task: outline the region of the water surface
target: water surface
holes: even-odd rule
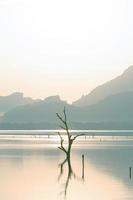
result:
[[[75,200],[127,200],[131,200],[133,196],[133,179],[129,177],[129,167],[133,165],[133,142],[132,137],[118,137],[114,138],[110,137],[89,137],[86,139],[83,137],[75,143],[71,157],[71,162],[73,173],[70,179],[68,181],[68,175],[69,173],[67,163],[65,164],[63,173],[59,176],[61,171],[60,164],[65,158],[62,152],[58,151],[58,141],[57,137],[53,136],[51,138],[41,137],[28,138],[22,137],[8,137],[0,138],[0,200],[58,200],[62,199]],[[82,176],[82,153],[85,157],[85,174],[84,179]]]

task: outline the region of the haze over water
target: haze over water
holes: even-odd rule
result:
[[[5,200],[45,200],[60,200],[64,199],[65,184],[67,180],[68,174],[67,165],[65,166],[63,174],[59,182],[58,180],[60,172],[59,162],[60,164],[65,157],[62,152],[57,149],[59,141],[55,140],[55,136],[51,136],[51,138],[30,138],[12,138],[0,139],[0,180],[0,199]],[[75,143],[72,153],[71,160],[72,168],[76,177],[70,178],[66,194],[66,199],[71,200],[89,200],[131,200],[133,195],[133,179],[130,179],[129,174],[129,166],[133,166],[132,156],[133,154],[133,140],[125,137],[118,140],[117,137],[111,140],[103,137],[101,137],[102,140],[90,138],[88,137],[85,142],[85,137]],[[82,180],[82,166],[81,157],[83,153],[85,157],[85,176]]]

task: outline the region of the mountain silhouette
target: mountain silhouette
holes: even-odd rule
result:
[[[61,101],[59,96],[52,96],[38,102],[21,106],[19,106],[9,111],[2,117],[2,121],[20,123],[34,123],[47,122],[52,121],[53,123],[56,119],[55,115],[57,111],[62,111],[63,106],[67,106],[67,104],[65,101]]]
[[[112,80],[104,84],[99,86],[93,90],[87,95],[83,96],[78,100],[74,102],[73,101],[73,105],[80,106],[85,106],[97,103],[99,101],[106,98],[107,97],[116,94],[131,91],[133,91],[133,66],[131,66],[126,70],[125,70],[123,74]]]
[[[4,122],[19,123],[35,123],[46,122],[50,122],[54,123],[57,122],[56,116],[56,112],[62,112],[64,106],[66,107],[69,121],[86,123],[87,122],[114,122],[133,121],[133,92],[124,92],[126,93],[122,93],[110,96],[100,101],[96,104],[95,104],[88,106],[82,107],[78,107],[71,105],[67,104],[65,101],[61,101],[59,98],[58,101],[52,101],[52,97],[49,102],[48,99],[36,103],[28,104],[30,105],[19,106],[9,111],[3,116],[1,120]]]
[[[36,127],[45,128],[57,127],[58,121],[56,114],[58,111],[60,114],[65,106],[66,108],[69,124],[74,125],[71,127],[82,129],[82,127],[88,128],[89,125],[95,128],[97,127],[106,128],[108,123],[110,129],[117,127],[118,129],[133,128],[133,70],[133,66],[131,66],[120,76],[107,83],[103,85],[98,87],[86,97],[86,103],[79,106],[77,103],[73,104],[69,104],[65,101],[62,101],[58,95],[49,97],[43,100],[36,101],[29,98],[24,98],[22,94],[16,93],[7,98],[9,100],[10,104],[2,110],[2,101],[0,101],[1,110],[3,111],[7,110],[4,115],[0,117],[0,122],[6,127],[5,123],[14,123],[17,128],[17,124],[26,124],[30,123],[31,124],[30,128],[34,127],[34,130]],[[40,126],[36,125],[40,123]],[[23,128],[23,125],[20,127]],[[101,125],[98,124],[101,123]]]
[[[0,96],[0,113],[3,113],[7,112],[7,111],[12,109],[16,107],[16,106],[29,104],[34,102],[35,101],[31,98],[27,98],[23,96],[23,93],[15,92],[17,93],[10,94],[12,95],[4,96]]]

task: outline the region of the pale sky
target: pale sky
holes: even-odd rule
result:
[[[127,0],[46,0],[0,0],[0,86],[0,95],[6,95],[16,91],[20,92],[24,92],[25,96],[30,96],[36,98],[44,98],[48,96],[59,94],[61,97],[69,102],[76,100],[83,94],[87,94],[98,85],[103,83],[119,75],[129,66],[133,64],[133,0]]]

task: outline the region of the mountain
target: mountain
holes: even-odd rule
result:
[[[19,106],[9,111],[2,117],[2,121],[6,122],[15,123],[40,123],[45,121],[46,122],[52,122],[56,121],[56,112],[62,111],[62,109],[68,104],[64,101],[61,101],[60,97],[58,96],[52,96],[38,102],[21,106]]]
[[[43,101],[38,102],[23,106],[19,106],[9,111],[1,118],[1,122],[7,123],[41,123],[45,122],[50,123],[57,123],[59,122],[56,116],[57,111],[58,112],[62,113],[64,106],[66,107],[69,122],[73,122],[88,123],[92,122],[96,123],[103,122],[133,122],[133,92],[124,92],[126,93],[122,93],[110,96],[100,101],[96,104],[84,107],[78,107],[71,105],[67,104],[66,102],[61,100],[58,96],[54,97],[49,97],[49,100],[48,98]]]
[[[30,98],[24,98],[22,93],[16,93],[11,95],[7,97],[0,97],[0,105],[1,111],[6,113],[0,117],[0,130],[1,128],[5,129],[6,127],[16,129],[14,128],[23,129],[23,127],[30,129],[41,129],[57,128],[59,124],[59,120],[57,119],[56,114],[58,112],[62,113],[64,106],[66,107],[68,119],[71,128],[82,128],[88,129],[90,127],[96,129],[129,129],[133,129],[133,66],[131,66],[120,76],[110,81],[103,85],[98,87],[89,94],[88,96],[84,97],[84,103],[82,100],[77,106],[77,103],[69,105],[66,101],[62,101],[58,95],[56,96],[47,97],[46,99],[38,101],[33,100]]]
[[[92,106],[83,107],[84,119],[86,119],[87,122],[133,122],[133,92],[124,92],[126,93],[121,93],[110,96],[100,101],[96,104],[90,105]]]
[[[23,93],[13,93],[13,94],[6,96],[0,96],[0,113],[4,113],[16,107],[16,106],[30,104],[34,102],[35,101],[31,98],[25,98],[23,95]]]
[[[97,103],[101,100],[104,99],[109,96],[120,93],[131,91],[133,91],[133,66],[131,66],[126,70],[125,70],[123,74],[112,80],[104,84],[99,86],[93,90],[88,95],[84,96],[83,96],[78,100],[74,102],[73,101],[73,105],[78,106],[85,106]]]

